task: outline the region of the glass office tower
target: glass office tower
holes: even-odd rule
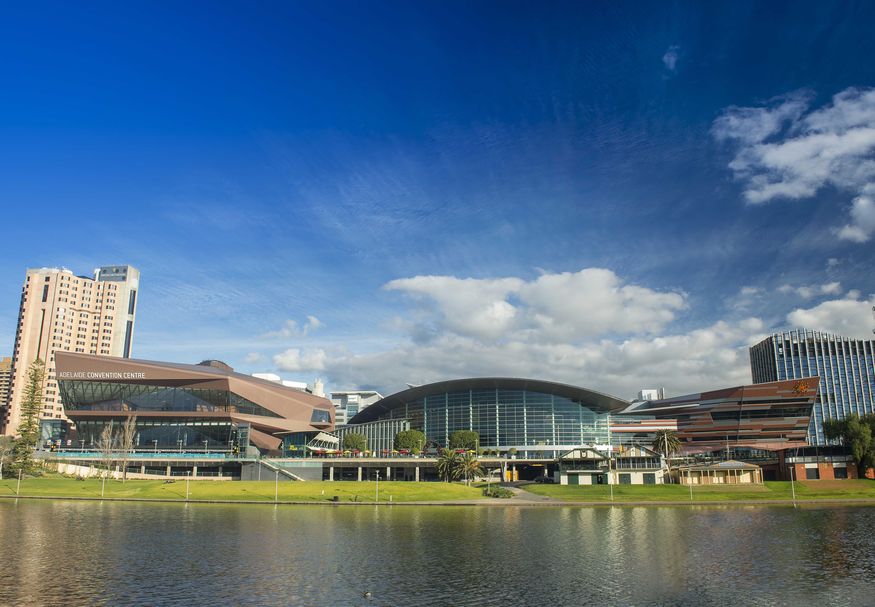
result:
[[[860,414],[875,413],[875,403],[872,398],[875,393],[875,340],[854,339],[805,329],[799,329],[774,334],[750,348],[750,361],[754,384],[772,381],[809,378],[817,376],[821,378],[813,413],[809,426],[809,442],[813,444],[826,444],[823,432],[823,421],[827,419],[841,419],[852,413]]]

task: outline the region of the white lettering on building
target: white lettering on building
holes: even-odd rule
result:
[[[106,380],[117,379],[121,380],[138,379],[146,379],[146,374],[143,372],[117,372],[95,371],[62,371],[57,374],[58,379],[93,380]]]

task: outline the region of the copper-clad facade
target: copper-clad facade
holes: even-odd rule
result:
[[[814,377],[803,380],[779,381],[730,388],[634,404],[625,411],[624,415],[652,416],[658,419],[673,419],[677,421],[677,431],[686,452],[705,451],[731,446],[771,450],[806,444],[807,429],[817,394],[819,378]]]
[[[193,422],[208,427],[212,424],[246,425],[251,443],[263,450],[272,450],[279,446],[282,434],[334,429],[334,409],[329,400],[305,392],[215,366],[180,364],[58,352],[55,361],[59,386],[66,414],[78,427],[89,428],[89,422],[121,421],[135,413],[144,433],[156,438],[146,439],[154,443],[170,441],[192,444]],[[170,426],[187,429],[176,438],[171,438],[166,429]],[[221,447],[222,437],[203,434],[207,447],[214,441]],[[80,440],[93,440],[93,436],[83,439],[84,433],[79,431]]]

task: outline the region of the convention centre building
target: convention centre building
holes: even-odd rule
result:
[[[284,435],[294,432],[316,432],[334,427],[334,408],[329,400],[273,382],[234,372],[227,364],[211,360],[195,365],[170,363],[63,352],[55,352],[55,361],[58,386],[66,414],[75,425],[63,442],[82,449],[96,449],[104,426],[112,424],[116,433],[128,417],[136,415],[136,433],[133,450],[228,451],[244,455],[253,448],[264,454],[277,454]]]

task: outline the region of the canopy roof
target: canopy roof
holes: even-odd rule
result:
[[[413,387],[386,397],[367,407],[352,418],[349,423],[354,424],[369,422],[398,407],[426,396],[450,392],[473,390],[524,390],[555,395],[579,402],[584,406],[592,410],[604,413],[617,413],[629,406],[629,402],[615,397],[588,389],[555,382],[522,378],[506,378],[484,377],[480,378],[454,379]]]

